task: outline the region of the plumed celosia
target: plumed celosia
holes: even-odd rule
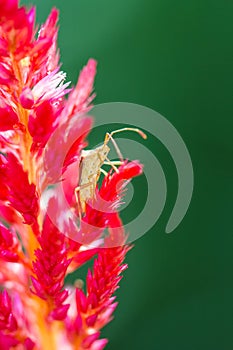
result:
[[[102,350],[108,341],[100,338],[100,331],[111,319],[117,304],[114,295],[127,265],[123,263],[126,254],[131,247],[126,244],[126,236],[117,210],[121,201],[125,184],[134,177],[142,173],[141,163],[124,161],[118,169],[113,169],[104,176],[102,185],[98,184],[91,199],[87,200],[85,213],[80,216],[75,195],[81,151],[86,145],[86,138],[92,126],[92,119],[84,114],[92,108],[94,78],[96,73],[96,61],[91,58],[81,72],[76,87],[69,89],[65,82],[66,74],[60,70],[59,55],[57,47],[57,29],[58,11],[54,8],[36,36],[35,17],[35,8],[19,7],[18,0],[0,0],[0,211],[0,349],[52,350],[57,349],[79,349]],[[65,277],[92,259],[94,259],[93,269],[88,271],[84,287],[79,280],[71,287],[65,283]],[[62,201],[55,189],[57,183],[61,183],[64,194]],[[67,215],[63,199],[69,206],[69,210],[78,218],[78,222]],[[47,195],[47,205],[41,200]],[[103,235],[106,229],[109,234]],[[50,216],[52,208],[54,215]]]

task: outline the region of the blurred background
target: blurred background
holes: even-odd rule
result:
[[[125,273],[117,294],[119,303],[113,322],[104,329],[103,335],[109,338],[107,349],[116,350],[120,349],[199,350],[233,350],[232,260],[232,170],[232,136],[233,126],[232,115],[233,47],[232,43],[233,25],[233,2],[229,0],[176,0],[98,0],[52,0],[32,0],[21,3],[37,5],[37,21],[42,24],[53,5],[60,9],[60,25],[59,44],[61,52],[62,69],[68,73],[68,80],[75,84],[79,71],[91,56],[98,60],[98,71],[95,86],[97,97],[94,104],[106,102],[131,102],[152,108],[167,118],[179,132],[188,147],[194,167],[195,184],[192,202],[186,215],[179,227],[172,234],[165,234],[165,227],[174,204],[177,192],[177,175],[173,161],[164,146],[151,136],[147,144],[161,163],[167,180],[168,194],[165,210],[156,225],[145,235],[135,242],[135,248],[128,254],[127,261],[129,268]],[[134,181],[137,191],[134,207],[123,213],[125,217],[130,217],[145,200],[145,191],[140,190],[144,178]],[[102,140],[98,134],[90,137],[90,145]]]

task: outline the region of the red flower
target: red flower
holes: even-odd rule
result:
[[[101,235],[104,228],[109,227],[110,229],[110,237],[105,239],[105,246],[109,247],[113,247],[125,244],[125,236],[124,229],[118,214],[117,209],[120,203],[123,193],[122,194],[126,182],[139,175],[142,173],[142,165],[136,161],[132,162],[125,162],[119,167],[117,172],[111,171],[108,174],[104,179],[100,190],[96,189],[96,195],[94,199],[87,202],[86,209],[86,213],[81,223],[80,235],[84,237],[86,245],[95,239],[96,239]],[[79,241],[84,241],[81,237]]]
[[[35,344],[26,334],[25,330],[20,327],[13,313],[11,300],[7,292],[3,291],[0,295],[0,345],[2,350],[8,350],[15,347],[20,344],[22,344],[25,350],[30,350],[34,349]]]
[[[101,330],[110,321],[117,305],[114,294],[122,277],[122,273],[127,266],[123,262],[126,254],[130,248],[126,243],[127,238],[118,211],[125,186],[128,181],[142,172],[142,165],[136,161],[130,162],[124,161],[117,171],[111,170],[104,178],[101,186],[97,185],[95,195],[86,204],[86,211],[78,227],[76,222],[77,212],[77,204],[74,199],[74,190],[77,185],[78,173],[81,152],[87,143],[86,138],[91,129],[93,120],[84,114],[92,108],[94,78],[96,73],[96,61],[91,58],[81,72],[76,86],[69,91],[69,82],[65,82],[66,74],[60,70],[59,55],[57,47],[57,31],[58,11],[54,8],[36,37],[35,8],[20,7],[17,0],[0,0],[0,144],[1,148],[0,161],[0,286],[2,291],[0,295],[0,350],[19,349],[33,350],[78,349],[101,350],[107,345],[107,339],[99,339]],[[80,281],[75,282],[76,287],[66,285],[66,276],[94,258],[94,268],[88,271],[85,290]],[[104,239],[103,230],[109,233]],[[69,93],[68,100],[64,97]]]
[[[16,234],[14,234],[9,230],[1,224],[0,225],[0,259],[10,262],[17,262],[19,261],[19,257],[18,253],[19,247],[17,238]]]
[[[6,291],[4,291],[4,292],[0,294],[0,330],[4,330],[15,331],[17,328],[17,322],[12,312],[11,305],[11,301]]]
[[[6,177],[6,181],[8,188],[8,199],[13,208],[17,210],[23,217],[25,223],[30,224],[35,224],[39,209],[38,200],[38,196],[36,192],[35,184],[29,184],[28,173],[24,171],[22,166],[13,154],[9,154],[7,158]]]
[[[41,298],[48,301],[49,306],[48,313],[55,319],[64,319],[70,305],[64,305],[63,303],[66,299],[68,295],[68,291],[62,289],[66,272],[71,260],[67,258],[67,253],[65,236],[51,223],[50,219],[46,216],[40,238],[39,237],[40,249],[35,250],[36,261],[33,262],[33,271],[37,277],[32,277],[33,291],[36,294]]]

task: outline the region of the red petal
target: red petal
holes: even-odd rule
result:
[[[83,340],[82,345],[84,349],[86,349],[90,348],[90,347],[94,341],[98,339],[100,335],[100,332],[95,332],[97,333],[94,333],[88,336]]]
[[[0,107],[0,131],[2,131],[13,130],[15,126],[19,123],[19,120],[17,115],[13,110],[11,107],[7,106],[3,107]]]
[[[64,320],[62,319],[66,318],[68,310],[70,306],[69,304],[65,304],[67,305],[63,305],[52,311],[50,315],[51,315],[51,317],[55,320]]]
[[[96,340],[92,345],[90,348],[90,350],[103,350],[107,344],[108,342],[108,340],[106,339],[98,339],[100,340]]]

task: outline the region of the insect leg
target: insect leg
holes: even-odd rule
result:
[[[108,140],[111,140],[113,144],[119,159],[123,162],[123,156],[119,148],[119,147],[116,142],[112,136],[112,133],[106,133],[104,144],[106,144],[110,141]]]
[[[77,186],[79,187],[76,187],[74,191],[76,200],[77,206],[80,221],[81,223],[82,215],[82,211],[83,213],[82,206],[80,196],[80,192],[81,186]]]
[[[100,161],[100,168],[101,166],[104,162],[106,158],[106,155],[104,159],[102,158],[100,152],[97,153],[97,154]]]
[[[85,213],[85,210],[86,200],[88,200],[91,198],[93,198],[94,194],[93,188],[95,187],[95,181],[91,181],[89,182],[76,187],[74,191],[75,192],[75,196],[78,207],[79,217],[81,221],[81,215]],[[91,189],[92,189],[90,198],[81,199],[80,196],[80,191],[91,186],[92,186]],[[94,176],[96,174],[92,174],[89,178]]]
[[[114,170],[114,171],[118,172],[118,170],[113,161],[112,163],[111,160],[110,161],[106,155],[105,158],[106,159],[102,159],[101,155],[98,151],[98,156],[100,160],[102,166],[103,164],[107,164],[111,165]],[[107,174],[106,172],[102,171],[103,175],[104,173]],[[98,174],[97,177],[97,181],[99,177],[99,176]],[[101,165],[100,168],[99,168],[101,172]],[[104,160],[107,159],[107,162]],[[122,163],[123,162],[119,163],[122,164]]]
[[[119,165],[119,166],[123,164],[125,162],[119,161],[106,161],[102,164],[107,165],[116,165],[114,166],[118,165]]]
[[[99,170],[97,174],[93,174],[89,175],[88,180],[90,181],[89,183],[91,190],[91,199],[94,199],[95,195],[95,190],[98,179],[100,175],[100,171]],[[94,176],[96,176],[95,180],[94,177]],[[92,177],[92,181],[90,180]]]
[[[115,165],[113,161],[112,163],[112,161],[107,158],[109,157],[106,157],[107,161],[106,163],[105,161],[105,164],[109,163],[107,164],[111,165],[115,172],[119,173],[119,171],[117,167]],[[120,162],[121,164],[124,162]]]
[[[108,174],[106,171],[101,168],[100,167],[100,171],[103,175],[104,173],[104,176],[107,176]]]

